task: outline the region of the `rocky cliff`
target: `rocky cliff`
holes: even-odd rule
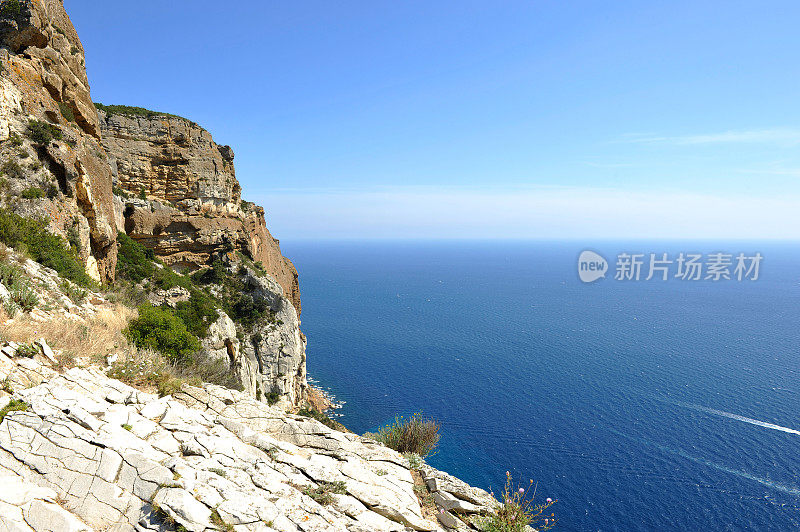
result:
[[[116,186],[125,205],[118,220],[128,234],[150,248],[169,265],[182,269],[194,270],[210,263],[216,254],[240,250],[258,263],[278,282],[299,314],[301,308],[297,273],[292,263],[280,253],[279,243],[267,230],[262,207],[241,201],[241,188],[235,176],[233,149],[228,146],[217,145],[207,131],[189,120],[175,116],[120,107],[100,107],[99,118],[103,146],[108,152]],[[125,196],[158,201],[158,206],[125,200]]]
[[[202,344],[206,355],[226,361],[246,392],[260,398],[279,396],[295,406],[305,399],[305,339],[299,329],[300,297],[297,272],[266,228],[263,208],[241,200],[241,188],[235,176],[233,149],[216,144],[208,132],[191,121],[176,116],[121,106],[103,106],[92,103],[81,43],[60,0],[30,1],[5,0],[0,6],[0,173],[0,206],[25,217],[45,219],[51,231],[67,239],[92,277],[107,284],[115,280],[118,231],[122,231],[151,250],[166,266],[188,273],[222,262],[229,269],[252,306],[273,319],[234,323],[223,311]]]
[[[116,261],[116,232],[112,196],[112,173],[100,141],[99,121],[92,101],[85,69],[83,47],[60,0],[17,1],[5,0],[0,8],[0,133],[3,180],[0,189],[3,204],[28,217],[41,217],[47,220],[52,231],[65,237],[73,233],[72,239],[91,276],[105,282],[113,281]]]

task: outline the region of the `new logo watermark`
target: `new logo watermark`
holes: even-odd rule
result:
[[[683,252],[673,254],[665,253],[624,253],[617,254],[613,277],[615,281],[644,281],[656,280],[665,281],[672,279],[683,281],[758,281],[763,256],[757,252],[752,254],[715,252],[706,254]],[[578,257],[578,276],[583,283],[591,283],[605,277],[609,270],[609,263],[604,257],[594,251],[584,250]]]
[[[578,261],[578,271],[581,282],[590,283],[605,277],[608,269],[608,264],[604,257],[590,250],[585,250],[580,255]]]

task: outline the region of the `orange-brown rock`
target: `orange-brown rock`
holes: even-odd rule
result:
[[[3,67],[0,79],[0,142],[15,137],[17,143],[2,142],[4,161],[24,157],[38,160],[10,178],[9,190],[34,187],[50,191],[45,199],[36,203],[22,199],[10,205],[21,214],[43,216],[48,219],[52,230],[63,235],[75,230],[79,237],[79,254],[84,260],[89,274],[102,281],[113,281],[116,261],[116,231],[112,197],[112,172],[99,141],[100,133],[97,115],[93,105],[84,64],[84,51],[76,32],[60,0],[21,0],[17,2],[4,2],[0,18],[0,61]],[[62,137],[42,144],[25,137],[31,120],[49,124]]]
[[[215,255],[239,251],[262,264],[267,273],[274,277],[296,309],[300,312],[300,298],[297,273],[292,263],[280,253],[279,243],[266,228],[263,208],[241,201],[241,188],[235,176],[233,149],[217,145],[207,131],[191,121],[171,115],[153,113],[145,114],[112,109],[99,111],[99,120],[105,148],[108,152],[116,183],[125,205],[122,217],[126,233],[151,249],[167,264],[178,269],[193,270],[210,263]]]

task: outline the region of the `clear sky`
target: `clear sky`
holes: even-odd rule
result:
[[[280,239],[355,237],[538,238],[800,238],[800,4],[796,1],[468,1],[401,1],[145,0],[122,2],[64,1],[83,41],[94,100],[105,103],[135,105],[186,116],[210,130],[217,142],[233,146],[245,198],[265,205],[269,229]]]

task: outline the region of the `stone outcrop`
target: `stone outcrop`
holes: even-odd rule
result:
[[[45,518],[64,524],[59,530],[156,530],[293,532],[336,531],[340,532],[469,530],[474,516],[496,509],[497,503],[489,494],[425,465],[416,472],[405,457],[371,440],[331,429],[312,419],[297,416],[255,400],[245,394],[212,385],[186,386],[175,395],[159,398],[109,378],[98,368],[74,368],[61,375],[39,364],[45,360],[21,358],[5,347],[0,355],[0,380],[19,372],[20,363],[37,376],[26,388],[13,385],[13,396],[0,391],[0,408],[13,399],[18,410],[8,412],[0,425],[0,511],[10,530],[56,530],[39,524]]]
[[[103,145],[109,155],[116,185],[122,195],[123,210],[121,217],[127,234],[153,250],[167,264],[177,269],[194,270],[211,262],[213,255],[241,251],[257,262],[279,283],[297,311],[301,311],[297,272],[292,263],[280,253],[279,242],[267,231],[263,208],[241,201],[241,188],[235,175],[233,150],[228,146],[217,145],[207,131],[189,120],[171,115],[153,113],[136,115],[99,109],[98,113]]]
[[[85,68],[83,47],[60,0],[4,2],[0,18],[0,61],[2,68],[0,79],[0,155],[9,165],[4,202],[33,187],[46,193],[47,198],[21,199],[10,204],[20,215],[45,217],[53,231],[64,236],[73,231],[77,236],[73,239],[90,275],[101,281],[113,281],[116,261],[116,230],[113,207],[111,169],[101,145],[99,123],[91,97]],[[31,140],[26,133],[32,120],[49,125],[56,138]]]

